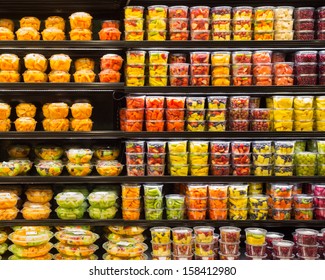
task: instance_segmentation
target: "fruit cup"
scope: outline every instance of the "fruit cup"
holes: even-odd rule
[[[221,165],[211,164],[211,175],[220,176],[226,176],[230,175],[231,167],[230,165]]]
[[[167,64],[169,52],[167,51],[149,51],[149,64]]]
[[[268,208],[261,209],[259,208],[249,208],[249,219],[254,220],[266,220],[268,217]]]
[[[166,116],[166,120],[169,121],[184,120],[185,116],[185,110],[183,109],[166,109],[165,112]]]
[[[138,64],[143,65],[145,62],[145,56],[146,52],[144,51],[127,51],[126,55],[127,59],[127,64]]]
[[[183,227],[175,227],[177,228],[172,228],[172,230],[173,242],[176,244],[183,244],[190,245],[192,242],[192,234],[193,230],[189,228]]]
[[[163,5],[152,5],[147,7],[148,13],[148,17],[149,19],[154,18],[160,19],[163,18],[167,18],[168,7]]]
[[[186,6],[172,6],[168,8],[168,14],[169,18],[173,19],[176,18],[187,18],[188,16],[188,12],[189,8]]]
[[[189,220],[205,220],[206,216],[206,210],[208,209],[192,209],[188,208],[187,211],[187,215]]]
[[[188,174],[189,169],[189,165],[187,164],[171,164],[169,167],[169,172],[171,176],[187,176]]]
[[[217,209],[209,208],[209,216],[210,220],[226,220],[228,215],[228,209]]]
[[[166,257],[171,255],[171,244],[170,240],[168,243],[155,243],[152,241],[151,240],[152,248],[152,254],[156,256]]]
[[[185,101],[186,97],[166,97],[166,101],[167,109],[184,109],[185,105]]]
[[[224,184],[213,184],[208,186],[209,198],[227,198],[228,189],[228,185]]]
[[[195,236],[195,242],[198,243],[203,244],[201,243],[207,244],[211,244],[213,241],[213,237],[214,229],[213,227],[199,226],[198,226],[193,228]]]
[[[285,209],[281,209],[273,208],[272,211],[272,218],[275,220],[290,220],[291,218],[291,213],[292,209],[290,208]]]
[[[193,19],[200,18],[198,19],[204,18],[208,19],[210,14],[210,7],[206,6],[195,6],[190,8],[190,18]]]
[[[219,228],[220,232],[220,237],[222,242],[231,243],[235,243],[240,241],[240,233],[241,229],[236,227],[228,226],[224,226]]]
[[[228,6],[216,6],[218,7],[213,7],[211,10],[211,16],[213,20],[230,20],[231,18],[231,13],[232,7]]]
[[[257,256],[261,257],[265,255],[266,251],[266,243],[264,243],[260,245],[256,245],[248,244],[246,240],[246,251],[247,255],[252,256]]]
[[[229,153],[225,154],[223,154],[211,153],[210,158],[210,163],[214,165],[229,165],[230,161],[230,155]]]
[[[124,9],[125,17],[126,19],[143,18],[143,15],[144,7],[140,6],[126,6]]]
[[[297,220],[312,220],[313,218],[313,208],[295,208],[294,211],[294,219]]]
[[[252,19],[253,13],[253,8],[250,6],[240,6],[236,7],[233,7],[232,12],[233,19],[243,19],[248,20]]]
[[[150,230],[152,242],[156,244],[156,243],[165,244],[169,243],[170,241],[171,232],[171,228],[167,227],[154,227],[150,229]]]
[[[156,165],[149,165],[148,163],[147,168],[147,175],[150,176],[163,176],[164,174],[165,169],[165,165],[160,165],[154,164]]]

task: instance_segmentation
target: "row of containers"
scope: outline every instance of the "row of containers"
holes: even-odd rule
[[[247,51],[216,51],[212,52],[202,51],[190,52],[189,57],[184,53],[170,53],[167,51],[155,51],[148,51],[148,59],[146,60],[146,51],[128,51],[126,55],[125,76],[125,80],[126,86],[144,86],[145,84],[151,86],[186,86],[190,85],[195,86],[248,86],[252,85],[261,86],[290,86],[295,84],[303,86],[308,85],[325,84],[325,68],[324,64],[325,60],[325,55],[324,51],[299,51],[295,53],[290,57],[283,53],[273,52],[269,50]]]
[[[129,131],[133,132],[146,131],[158,132],[167,131],[250,131],[325,131],[325,123],[324,119],[325,115],[324,96],[315,97],[313,96],[278,96],[266,97],[265,102],[267,108],[260,108],[263,99],[259,97],[241,96],[215,96],[201,97],[151,96],[138,95],[136,96],[126,96],[126,108],[119,109],[120,129],[123,131]]]
[[[45,220],[49,218],[53,207],[59,219],[68,220],[85,218],[87,211],[90,219],[105,220],[114,219],[120,207],[123,220],[138,220],[144,217],[145,220],[182,220],[186,219],[193,220],[204,220],[208,218],[212,220],[265,220],[269,218],[276,220],[310,220],[314,219],[325,220],[325,185],[321,184],[312,185],[311,190],[303,192],[302,185],[295,184],[273,183],[266,186],[265,195],[263,195],[263,184],[259,183],[243,184],[219,184],[182,184],[178,190],[174,189],[174,193],[167,192],[163,184],[123,184],[119,186],[94,187],[90,192],[87,188],[64,187],[61,192],[55,193],[52,186],[27,186],[23,194],[21,187],[3,187],[0,192],[0,220],[12,220],[17,218],[19,211],[25,220]],[[144,206],[144,215],[141,214]]]
[[[173,6],[169,7],[162,5],[155,5],[147,7],[147,14],[144,15],[144,7],[140,6],[129,6],[125,7],[125,15],[124,24],[126,41],[140,41],[144,40],[145,36],[148,41],[165,41],[168,33],[170,41],[189,40],[235,40],[312,40],[316,38],[322,40],[325,38],[325,8],[302,7],[296,8],[288,6],[278,6],[280,7],[266,6],[254,7],[248,6],[233,7],[227,6],[220,6],[211,8],[207,6],[195,6],[190,8],[186,6]],[[318,19],[315,21],[316,13]],[[146,26],[146,33],[143,27]]]
[[[270,232],[261,228],[245,228],[245,235],[241,236],[241,228],[229,226],[219,227],[219,233],[215,233],[216,228],[207,226],[200,226],[192,228],[182,227],[171,228],[167,227],[156,227],[150,228],[150,243],[144,234],[146,228],[133,226],[110,226],[104,229],[103,242],[98,234],[92,231],[87,226],[63,227],[58,227],[54,234],[47,226],[31,226],[29,227],[17,227],[10,234],[5,230],[0,230],[0,258],[8,249],[12,254],[8,260],[97,260],[99,256],[95,254],[101,245],[105,252],[102,256],[102,260],[193,260],[213,260],[217,259],[224,260],[237,260],[241,259],[256,260],[289,260],[293,259],[306,260],[317,260],[325,257],[324,251],[325,241],[325,228],[320,231],[306,228],[296,229],[292,234],[292,241],[288,239],[281,232]],[[148,256],[149,242],[151,249],[151,257]],[[243,237],[245,245],[241,247],[241,237]],[[57,241],[54,245],[51,241],[54,236]],[[13,244],[7,245],[9,239]],[[55,256],[51,253],[55,251]]]

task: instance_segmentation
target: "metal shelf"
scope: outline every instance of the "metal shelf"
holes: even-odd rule
[[[83,225],[98,226],[121,225],[127,225],[148,227],[161,226],[170,226],[168,227],[185,226],[191,227],[198,226],[205,226],[210,225],[214,227],[218,224],[218,227],[224,226],[251,227],[273,228],[284,227],[301,227],[316,228],[320,229],[324,227],[324,221],[320,220],[303,221],[291,220],[284,221],[266,220],[257,220],[259,221],[251,220],[240,221],[228,220],[219,221],[211,220],[203,220],[199,221],[193,220],[126,220],[119,219],[105,220],[84,219],[74,220],[48,219],[44,220],[32,220],[17,219],[9,221],[1,221],[1,226],[25,226],[29,225],[56,226]]]
[[[37,176],[27,176],[5,177],[0,177],[0,184],[20,184],[33,183],[37,184],[41,183],[54,184],[66,184],[87,183],[91,184],[106,183],[163,183],[212,183],[219,182],[217,183],[230,182],[292,182],[303,183],[320,183],[324,182],[325,178],[324,176],[211,176],[158,176],[115,176],[111,177],[101,176],[83,176],[79,177],[73,176],[66,176],[44,177],[35,175]]]

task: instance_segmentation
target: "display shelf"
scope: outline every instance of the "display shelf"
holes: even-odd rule
[[[111,130],[109,131],[73,132],[72,131],[66,132],[49,132],[45,131],[25,132],[20,132],[12,131],[0,133],[0,140],[30,140],[34,139],[49,140],[63,139],[80,140],[121,139],[119,140],[134,139],[146,140],[153,139],[177,140],[186,139],[191,140],[198,139],[215,140],[213,139],[224,140],[236,139],[245,140],[253,140],[257,139],[262,140],[285,140],[292,139],[297,140],[320,139],[325,139],[325,133],[320,131],[308,132],[295,131],[289,132],[261,132],[257,131],[239,132],[235,131],[215,132],[187,132],[189,131],[181,132],[134,132],[128,132]]]
[[[83,225],[98,226],[121,225],[127,225],[148,227],[161,226],[167,226],[171,227],[184,226],[192,227],[197,226],[211,226],[215,227],[216,225],[219,227],[224,226],[251,227],[273,228],[282,227],[299,227],[318,228],[320,229],[324,227],[324,221],[320,220],[301,221],[293,220],[280,221],[270,220],[247,220],[243,221],[227,220],[199,220],[201,221],[193,220],[124,220],[120,219],[104,220],[85,219],[73,220],[50,219],[42,220],[34,220],[14,219],[16,220],[1,221],[1,226],[25,226],[29,225],[56,226]]]
[[[170,86],[164,87],[152,87],[148,86],[142,87],[124,87],[124,91],[127,93],[134,93],[152,95],[159,93],[163,95],[178,95],[181,93],[185,93],[188,95],[207,95],[214,94],[223,95],[227,94],[232,95],[241,95],[244,93],[248,94],[252,96],[258,96],[273,95],[279,93],[282,95],[292,95],[296,93],[306,93],[316,95],[324,95],[325,90],[325,86],[317,85],[315,86],[241,86],[243,87],[237,86],[214,86],[198,87],[194,86],[182,87],[174,87]]]
[[[43,183],[50,184],[68,184],[87,183],[91,184],[116,183],[159,183],[208,183],[212,183],[241,182],[239,183],[248,182],[267,182],[271,183],[282,182],[311,183],[323,183],[325,179],[325,176],[211,176],[167,176],[114,176],[110,177],[93,175],[95,176],[52,176],[54,177],[38,176],[33,176],[0,177],[0,184],[25,184],[32,183],[39,184]]]

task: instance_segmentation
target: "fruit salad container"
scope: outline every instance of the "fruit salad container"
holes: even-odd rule
[[[272,218],[275,220],[290,220],[291,218],[291,216],[292,208],[282,209],[273,208],[272,211]]]
[[[145,56],[146,52],[144,51],[127,51],[126,55],[127,59],[127,64],[138,64],[143,65],[145,62]]]
[[[221,154],[211,153],[210,158],[210,163],[214,165],[229,165],[230,161],[230,153],[225,154]]]
[[[195,236],[195,242],[200,244],[204,243],[205,244],[210,244],[213,242],[213,238],[214,228],[212,227],[199,226],[193,228]]]
[[[240,19],[251,20],[253,17],[253,8],[250,6],[240,6],[236,7],[233,7],[232,10],[232,15],[233,19]]]
[[[206,6],[194,6],[190,8],[190,19],[194,19],[199,18],[199,19],[204,18],[209,19],[210,13],[210,7]]]
[[[299,51],[295,53],[295,63],[305,63],[312,62],[313,63],[317,62],[317,51]]]
[[[275,141],[274,144],[275,148],[275,152],[276,154],[287,155],[292,155],[294,152],[295,141]]]
[[[266,243],[265,243],[261,245],[256,245],[248,244],[246,240],[246,251],[247,255],[257,257],[263,257],[266,253]]]
[[[259,154],[255,153],[257,154],[253,154],[253,163],[256,167],[257,166],[269,165],[273,163],[273,156],[270,152],[270,154]]]
[[[231,171],[231,166],[229,165],[221,165],[211,164],[210,168],[211,174],[211,175],[220,176],[226,176],[230,175]]]
[[[219,6],[211,8],[211,16],[212,20],[230,20],[231,18],[231,13],[232,7],[228,6]]]
[[[231,243],[235,243],[240,241],[240,233],[241,229],[236,227],[226,226],[219,228],[220,232],[220,237],[222,242]]]
[[[207,209],[192,209],[188,208],[187,211],[187,216],[189,220],[205,220],[206,218],[206,213]]]
[[[277,6],[279,7],[275,7],[274,12],[274,16],[276,20],[292,20],[293,18],[293,13],[295,8],[291,6]]]
[[[248,211],[249,217],[249,219],[254,220],[266,220],[268,217],[268,208],[260,209],[262,208],[249,208],[249,213]]]
[[[188,12],[189,8],[186,6],[170,6],[168,9],[168,16],[170,19],[179,18],[187,18],[188,16]]]
[[[297,220],[312,220],[313,218],[313,208],[295,208],[294,211],[294,219]]]
[[[300,20],[313,19],[314,17],[315,12],[315,8],[311,7],[299,7],[294,10],[294,16],[296,20]]]

